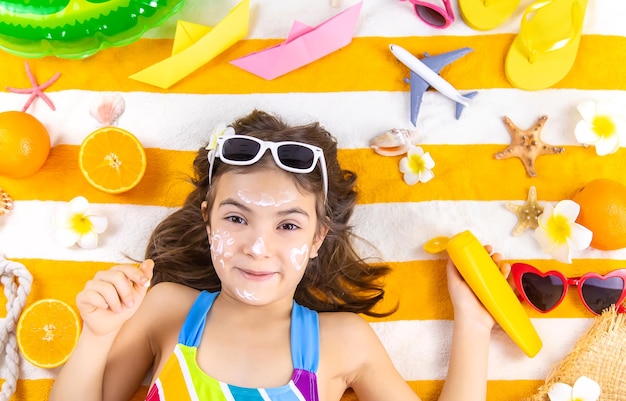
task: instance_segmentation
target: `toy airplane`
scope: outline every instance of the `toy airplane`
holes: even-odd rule
[[[415,126],[424,93],[430,86],[436,89],[442,94],[455,102],[456,106],[455,117],[459,119],[463,109],[478,92],[474,91],[462,96],[450,83],[445,80],[438,74],[441,69],[452,62],[472,51],[472,48],[464,48],[441,54],[436,56],[431,56],[425,53],[425,58],[421,60],[414,56],[405,49],[397,45],[392,44],[389,46],[391,51],[398,60],[410,69],[410,100],[411,106],[410,118],[413,125]]]
[[[322,23],[314,27],[295,21],[285,41],[277,45],[247,55],[232,61],[232,64],[267,80],[271,80],[299,68],[325,56],[351,43],[358,21],[363,1],[361,1]]]

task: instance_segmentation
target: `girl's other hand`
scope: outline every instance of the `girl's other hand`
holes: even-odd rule
[[[96,335],[103,336],[117,333],[125,321],[129,319],[136,311],[143,300],[148,289],[153,272],[154,264],[153,260],[147,259],[138,267],[131,265],[116,265],[108,270],[100,271],[90,280],[86,284],[84,288],[76,297],[76,303],[83,321],[83,330],[88,330]]]
[[[461,319],[474,322],[485,326],[491,329],[495,323],[494,319],[485,308],[464,280],[451,260],[448,258],[447,267],[448,290],[453,304],[455,319]],[[505,278],[509,276],[511,268],[509,263],[503,262],[501,254],[497,253],[492,253],[493,249],[490,245],[486,245],[485,248],[492,258]]]

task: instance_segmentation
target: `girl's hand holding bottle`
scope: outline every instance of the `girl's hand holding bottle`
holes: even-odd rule
[[[452,261],[448,258],[447,267],[448,289],[454,308],[455,319],[461,320],[461,319],[478,323],[491,329],[495,323],[494,319],[481,303],[473,292],[465,282],[456,268]],[[499,268],[505,278],[509,275],[511,267],[509,263],[503,263],[501,254],[497,253],[492,253],[493,249],[489,244],[484,247]]]

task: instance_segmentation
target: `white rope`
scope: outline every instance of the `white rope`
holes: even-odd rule
[[[5,349],[5,365],[8,371],[6,379],[0,393],[0,401],[8,401],[15,391],[19,374],[19,366],[20,358],[16,340],[16,330],[17,322],[23,309],[31,289],[32,280],[32,276],[23,264],[7,260],[0,254],[0,280],[4,288],[4,293],[7,299],[6,310],[7,308],[7,314],[3,325],[0,325],[0,355]]]

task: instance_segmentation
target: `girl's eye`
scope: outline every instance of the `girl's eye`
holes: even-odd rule
[[[284,223],[279,226],[280,229],[287,230],[295,230],[299,228],[296,224],[292,223]]]
[[[238,224],[245,224],[246,222],[242,217],[238,216],[229,216],[225,218],[228,221]]]

